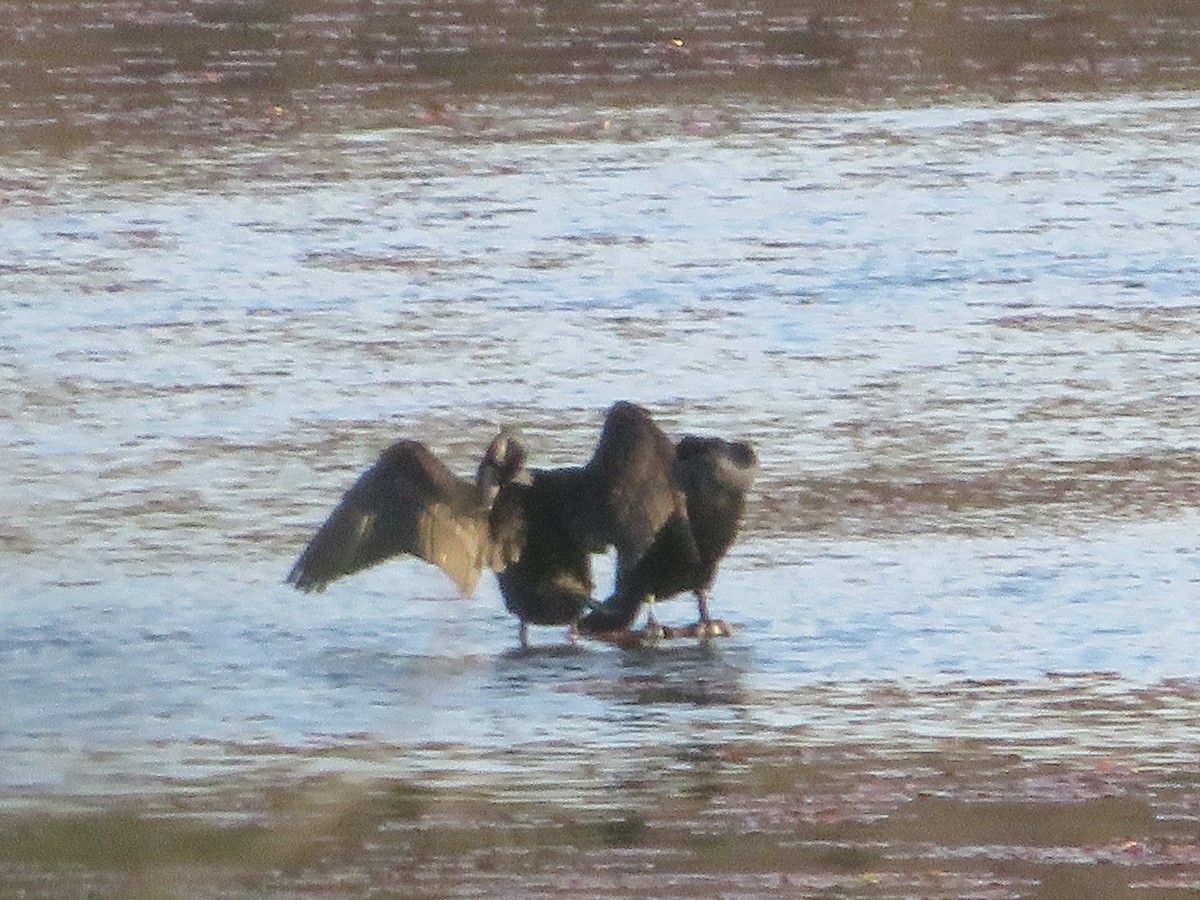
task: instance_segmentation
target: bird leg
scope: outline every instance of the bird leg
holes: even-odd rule
[[[702,638],[721,637],[732,635],[732,629],[726,622],[712,619],[709,611],[706,590],[695,590],[699,614],[699,621],[695,627],[695,635]]]
[[[519,629],[519,641],[521,649],[528,649],[530,645],[529,642],[529,627],[527,622],[521,619]]]

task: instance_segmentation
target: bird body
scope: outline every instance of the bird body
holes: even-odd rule
[[[527,484],[514,483],[502,490],[492,510],[491,527],[495,535],[511,535],[511,540],[522,548],[519,557],[496,575],[506,607],[524,623],[539,625],[570,625],[579,618],[591,603],[594,586],[591,564],[592,549],[572,521],[571,513],[586,490],[585,471],[579,468],[534,471]]]

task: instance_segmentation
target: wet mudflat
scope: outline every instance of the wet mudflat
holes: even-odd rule
[[[1191,92],[1190,4],[1096,4],[1091,20],[1029,5],[866,4],[852,17],[760,6],[738,18],[719,10],[668,36],[671,5],[529,22],[515,6],[425,5],[394,21],[379,4],[101,4],[78,10],[0,4],[21,50],[5,56],[0,225],[0,682],[0,894],[29,897],[705,896],[1002,897],[1188,897],[1200,891],[1200,686],[1196,671],[1199,382],[1200,97]],[[589,454],[605,407],[619,397],[644,402],[671,433],[708,432],[753,440],[763,463],[743,534],[715,586],[714,610],[738,626],[730,639],[633,650],[566,642],[561,630],[541,629],[523,653],[492,581],[466,602],[430,567],[400,561],[306,598],[279,583],[307,536],[355,475],[396,436],[420,436],[455,469],[468,473],[498,424],[520,425],[538,465],[567,465]],[[511,46],[543,36],[503,65],[467,52],[481,42]],[[966,29],[936,56],[925,12]],[[593,55],[549,54],[573,27]],[[661,616],[682,625],[695,611],[678,599]],[[702,63],[680,63],[703,36]]]

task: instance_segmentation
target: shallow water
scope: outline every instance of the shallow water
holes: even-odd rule
[[[716,770],[726,779],[790,760],[867,759],[855,777],[893,766],[910,776],[905,800],[948,790],[918,778],[929,756],[984,794],[993,762],[1012,789],[1037,771],[1154,772],[1176,792],[1148,790],[1194,828],[1198,731],[1195,604],[1200,361],[1195,222],[1200,221],[1200,97],[1180,95],[873,111],[741,108],[736,123],[699,135],[661,122],[693,122],[707,110],[600,111],[610,125],[581,132],[550,118],[528,139],[502,124],[469,138],[442,125],[304,135],[207,149],[95,148],[52,159],[32,151],[7,158],[0,229],[0,553],[7,574],[0,598],[0,794],[11,811],[102,805],[116,797],[196,811],[262,810],[264,795],[332,777],[339,785],[409,783],[460,802],[543,803],[618,825]],[[741,539],[722,569],[712,602],[738,629],[728,641],[633,652],[565,641],[561,630],[538,629],[535,651],[520,652],[492,580],[463,602],[436,569],[401,560],[303,597],[280,582],[308,535],[359,471],[396,436],[421,436],[450,466],[466,473],[499,422],[522,427],[539,465],[575,462],[590,452],[605,406],[622,397],[644,402],[671,433],[709,432],[752,439],[764,464]],[[662,607],[667,621],[688,622],[694,609],[683,599]],[[944,835],[908,852],[923,860],[946,855]],[[938,891],[905,881],[870,896]],[[859,788],[837,801],[862,811]]]

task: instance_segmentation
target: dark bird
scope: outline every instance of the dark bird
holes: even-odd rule
[[[671,521],[660,532],[658,537],[623,580],[619,579],[614,595],[588,613],[578,624],[580,632],[595,634],[629,629],[643,604],[650,604],[649,628],[658,626],[653,617],[653,603],[687,591],[696,595],[700,622],[693,631],[702,636],[725,633],[728,627],[712,620],[707,600],[719,564],[734,541],[743,515],[746,497],[757,472],[757,456],[749,443],[685,435],[676,448],[672,477],[686,497],[687,522]],[[666,544],[673,529],[687,528],[698,550],[697,556],[689,559]]]
[[[329,581],[400,554],[412,554],[442,567],[466,595],[474,589],[484,565],[495,570],[506,608],[520,619],[521,645],[527,644],[529,625],[574,624],[594,602],[591,554],[617,548],[617,585],[623,584],[652,545],[658,558],[695,566],[700,556],[687,521],[687,499],[672,473],[676,450],[643,407],[621,401],[609,408],[597,447],[586,466],[526,471],[524,450],[511,432],[501,432],[484,454],[474,484],[449,472],[420,442],[402,441],[392,446],[359,478],[318,531],[286,579],[301,590],[321,590]]]

